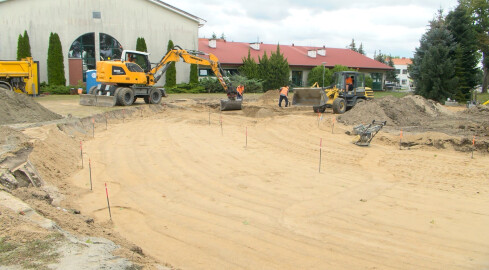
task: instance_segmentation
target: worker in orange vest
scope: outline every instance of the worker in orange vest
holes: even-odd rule
[[[352,76],[348,76],[350,77],[347,77],[345,81],[346,85],[346,91],[350,91],[353,90],[353,80]]]
[[[288,97],[287,99],[289,88],[288,86],[282,86],[280,90],[279,107],[283,107],[280,105],[282,104],[282,100],[285,100],[285,106],[286,108],[289,104]]]
[[[238,94],[237,97],[238,99],[242,99],[243,97],[244,87],[243,85],[239,85],[236,90],[237,90]]]

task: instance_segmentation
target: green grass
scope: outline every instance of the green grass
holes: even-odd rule
[[[392,96],[394,97],[401,98],[413,92],[406,92],[388,91],[374,91],[374,98],[380,98],[388,96]]]
[[[478,93],[477,96],[477,100],[481,103],[483,103],[487,101],[488,99],[489,101],[489,93]]]
[[[4,238],[0,240],[0,265],[19,265],[26,269],[49,269],[46,265],[57,262],[60,254],[56,252],[57,243],[64,237],[58,233],[54,233],[42,239],[29,240],[28,242],[22,244],[22,243],[11,242]]]

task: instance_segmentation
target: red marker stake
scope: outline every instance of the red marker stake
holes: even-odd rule
[[[90,182],[90,186],[91,188],[89,189],[93,190],[92,187],[92,181],[91,166],[91,162],[89,157],[89,170]]]
[[[322,138],[320,138],[320,150],[319,165],[319,173],[321,172],[321,168],[322,154]]]
[[[108,208],[109,212],[110,220],[112,220],[111,216],[111,212],[109,198],[107,186],[106,182],[105,184],[106,194],[107,198]]]
[[[81,156],[82,170],[84,166],[83,161],[83,154],[82,141],[80,141],[80,152]]]
[[[473,156],[475,147],[475,136],[473,136],[472,144],[473,148],[472,146],[472,152],[471,157],[473,160]]]

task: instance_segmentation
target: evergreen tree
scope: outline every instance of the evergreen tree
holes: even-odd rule
[[[470,98],[470,92],[478,83],[477,65],[479,62],[479,56],[477,48],[477,42],[476,33],[467,9],[462,5],[458,5],[457,8],[449,13],[446,18],[448,29],[454,38],[456,45],[454,57],[455,65],[455,76],[457,77],[458,83],[455,98],[460,101],[465,101]]]
[[[220,37],[220,39],[225,40],[226,38],[223,32]]]
[[[399,82],[398,78],[397,80],[396,70],[395,70],[393,61],[391,55],[389,58],[388,65],[393,68],[392,70],[388,70],[386,73],[386,80],[392,82]]]
[[[21,60],[22,58],[31,57],[31,51],[29,37],[26,30],[25,29],[24,35],[20,34],[18,38],[17,55],[17,60]]]
[[[277,45],[277,50],[271,54],[270,59],[270,65],[271,67],[268,79],[270,89],[277,89],[281,87],[289,84],[290,68],[287,60],[280,51],[280,47],[281,46]]]
[[[387,63],[386,60],[386,56],[383,54],[382,54],[381,50],[379,50],[379,54],[378,55],[374,54],[374,60],[375,60],[382,63],[386,64]]]
[[[458,2],[468,8],[469,12],[472,16],[476,32],[478,43],[478,48],[482,53],[482,57],[483,77],[482,86],[483,92],[489,92],[488,86],[489,82],[489,16],[489,0],[461,0]]]
[[[217,37],[215,33],[213,33],[211,39],[217,39]]]
[[[165,76],[165,86],[170,88],[176,86],[176,71],[175,62],[172,62],[167,70]],[[173,41],[171,40],[169,40],[167,49],[167,53],[173,49],[174,47]]]
[[[251,55],[250,49],[249,48],[247,58],[243,58],[242,61],[243,61],[243,65],[239,68],[240,73],[241,73],[249,79],[258,79],[259,77],[259,66]]]
[[[365,52],[363,48],[363,44],[361,43],[358,49],[358,52],[363,55],[365,55]]]
[[[198,72],[198,68],[197,64],[191,64],[190,69],[190,74],[189,83],[192,84],[197,84],[199,81]]]
[[[22,35],[20,33],[18,38],[17,53],[17,60],[21,60],[25,54],[24,50],[25,48],[24,43],[24,39]]]
[[[358,52],[357,47],[356,49],[356,45],[354,39],[352,39],[352,41],[348,47],[349,49],[353,51]]]
[[[452,36],[447,28],[445,21],[440,10],[440,12],[437,18],[430,22],[430,26],[428,30],[422,37],[420,41],[420,46],[416,48],[413,60],[413,64],[409,66],[410,74],[413,79],[416,86],[415,93],[429,99],[440,101],[444,100],[449,97],[454,99],[454,94],[457,81],[455,77],[455,65],[453,59],[456,47]]]
[[[270,90],[271,89],[269,84],[267,80],[268,78],[268,73],[269,75],[271,69],[270,62],[267,55],[266,50],[261,58],[259,58],[259,79],[263,80],[263,90],[266,91]]]
[[[25,55],[24,57],[32,57],[31,50],[30,42],[29,37],[26,30],[25,30],[23,38],[24,38]]]
[[[145,40],[143,37],[139,37],[137,38],[136,49],[138,51],[147,52],[147,48]]]
[[[57,33],[51,33],[50,35],[49,42],[47,62],[48,77],[48,81],[49,85],[65,85],[66,83],[64,68],[64,61],[61,43],[59,37]]]

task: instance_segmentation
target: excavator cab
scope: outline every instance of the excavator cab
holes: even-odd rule
[[[121,60],[127,62],[136,64],[141,68],[143,72],[148,73],[151,69],[151,65],[149,59],[149,53],[147,53],[136,51],[125,50],[122,55]]]

